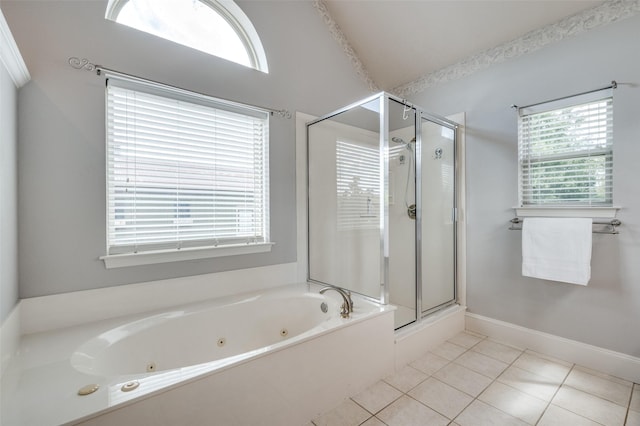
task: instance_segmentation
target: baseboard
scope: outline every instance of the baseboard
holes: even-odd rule
[[[136,314],[194,302],[291,284],[297,281],[297,263],[283,264],[155,281],[31,298],[22,299],[20,316],[21,334],[28,334],[68,327],[94,321],[104,320],[121,316]]]
[[[553,356],[560,359],[596,370],[637,383],[640,382],[640,358],[572,340],[498,320],[467,312],[465,320],[466,329],[485,335],[495,340],[521,348],[528,349]]]
[[[0,328],[0,378],[2,377],[12,359],[17,352],[20,340],[20,334],[21,302],[19,301],[14,307],[11,312],[3,322]]]

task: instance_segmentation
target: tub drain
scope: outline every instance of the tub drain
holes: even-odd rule
[[[288,334],[288,330],[285,328],[284,328],[280,330],[280,334],[282,337],[286,337]]]

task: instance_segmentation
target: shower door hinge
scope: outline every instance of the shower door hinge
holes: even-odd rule
[[[452,220],[453,222],[457,222],[458,220],[458,210],[457,208],[453,208],[452,211]]]

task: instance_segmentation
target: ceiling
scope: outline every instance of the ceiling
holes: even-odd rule
[[[328,0],[323,0],[331,17],[340,28],[371,78],[380,89],[389,90],[416,80],[420,77],[458,62],[474,54],[516,39],[531,31],[541,28],[583,11],[600,5],[605,1],[580,0]]]

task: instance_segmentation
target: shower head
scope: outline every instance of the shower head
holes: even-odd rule
[[[408,142],[407,142],[403,139],[399,137],[392,137],[391,140],[395,143],[403,144],[408,145],[411,143],[413,143],[417,140],[416,139],[415,137]]]

